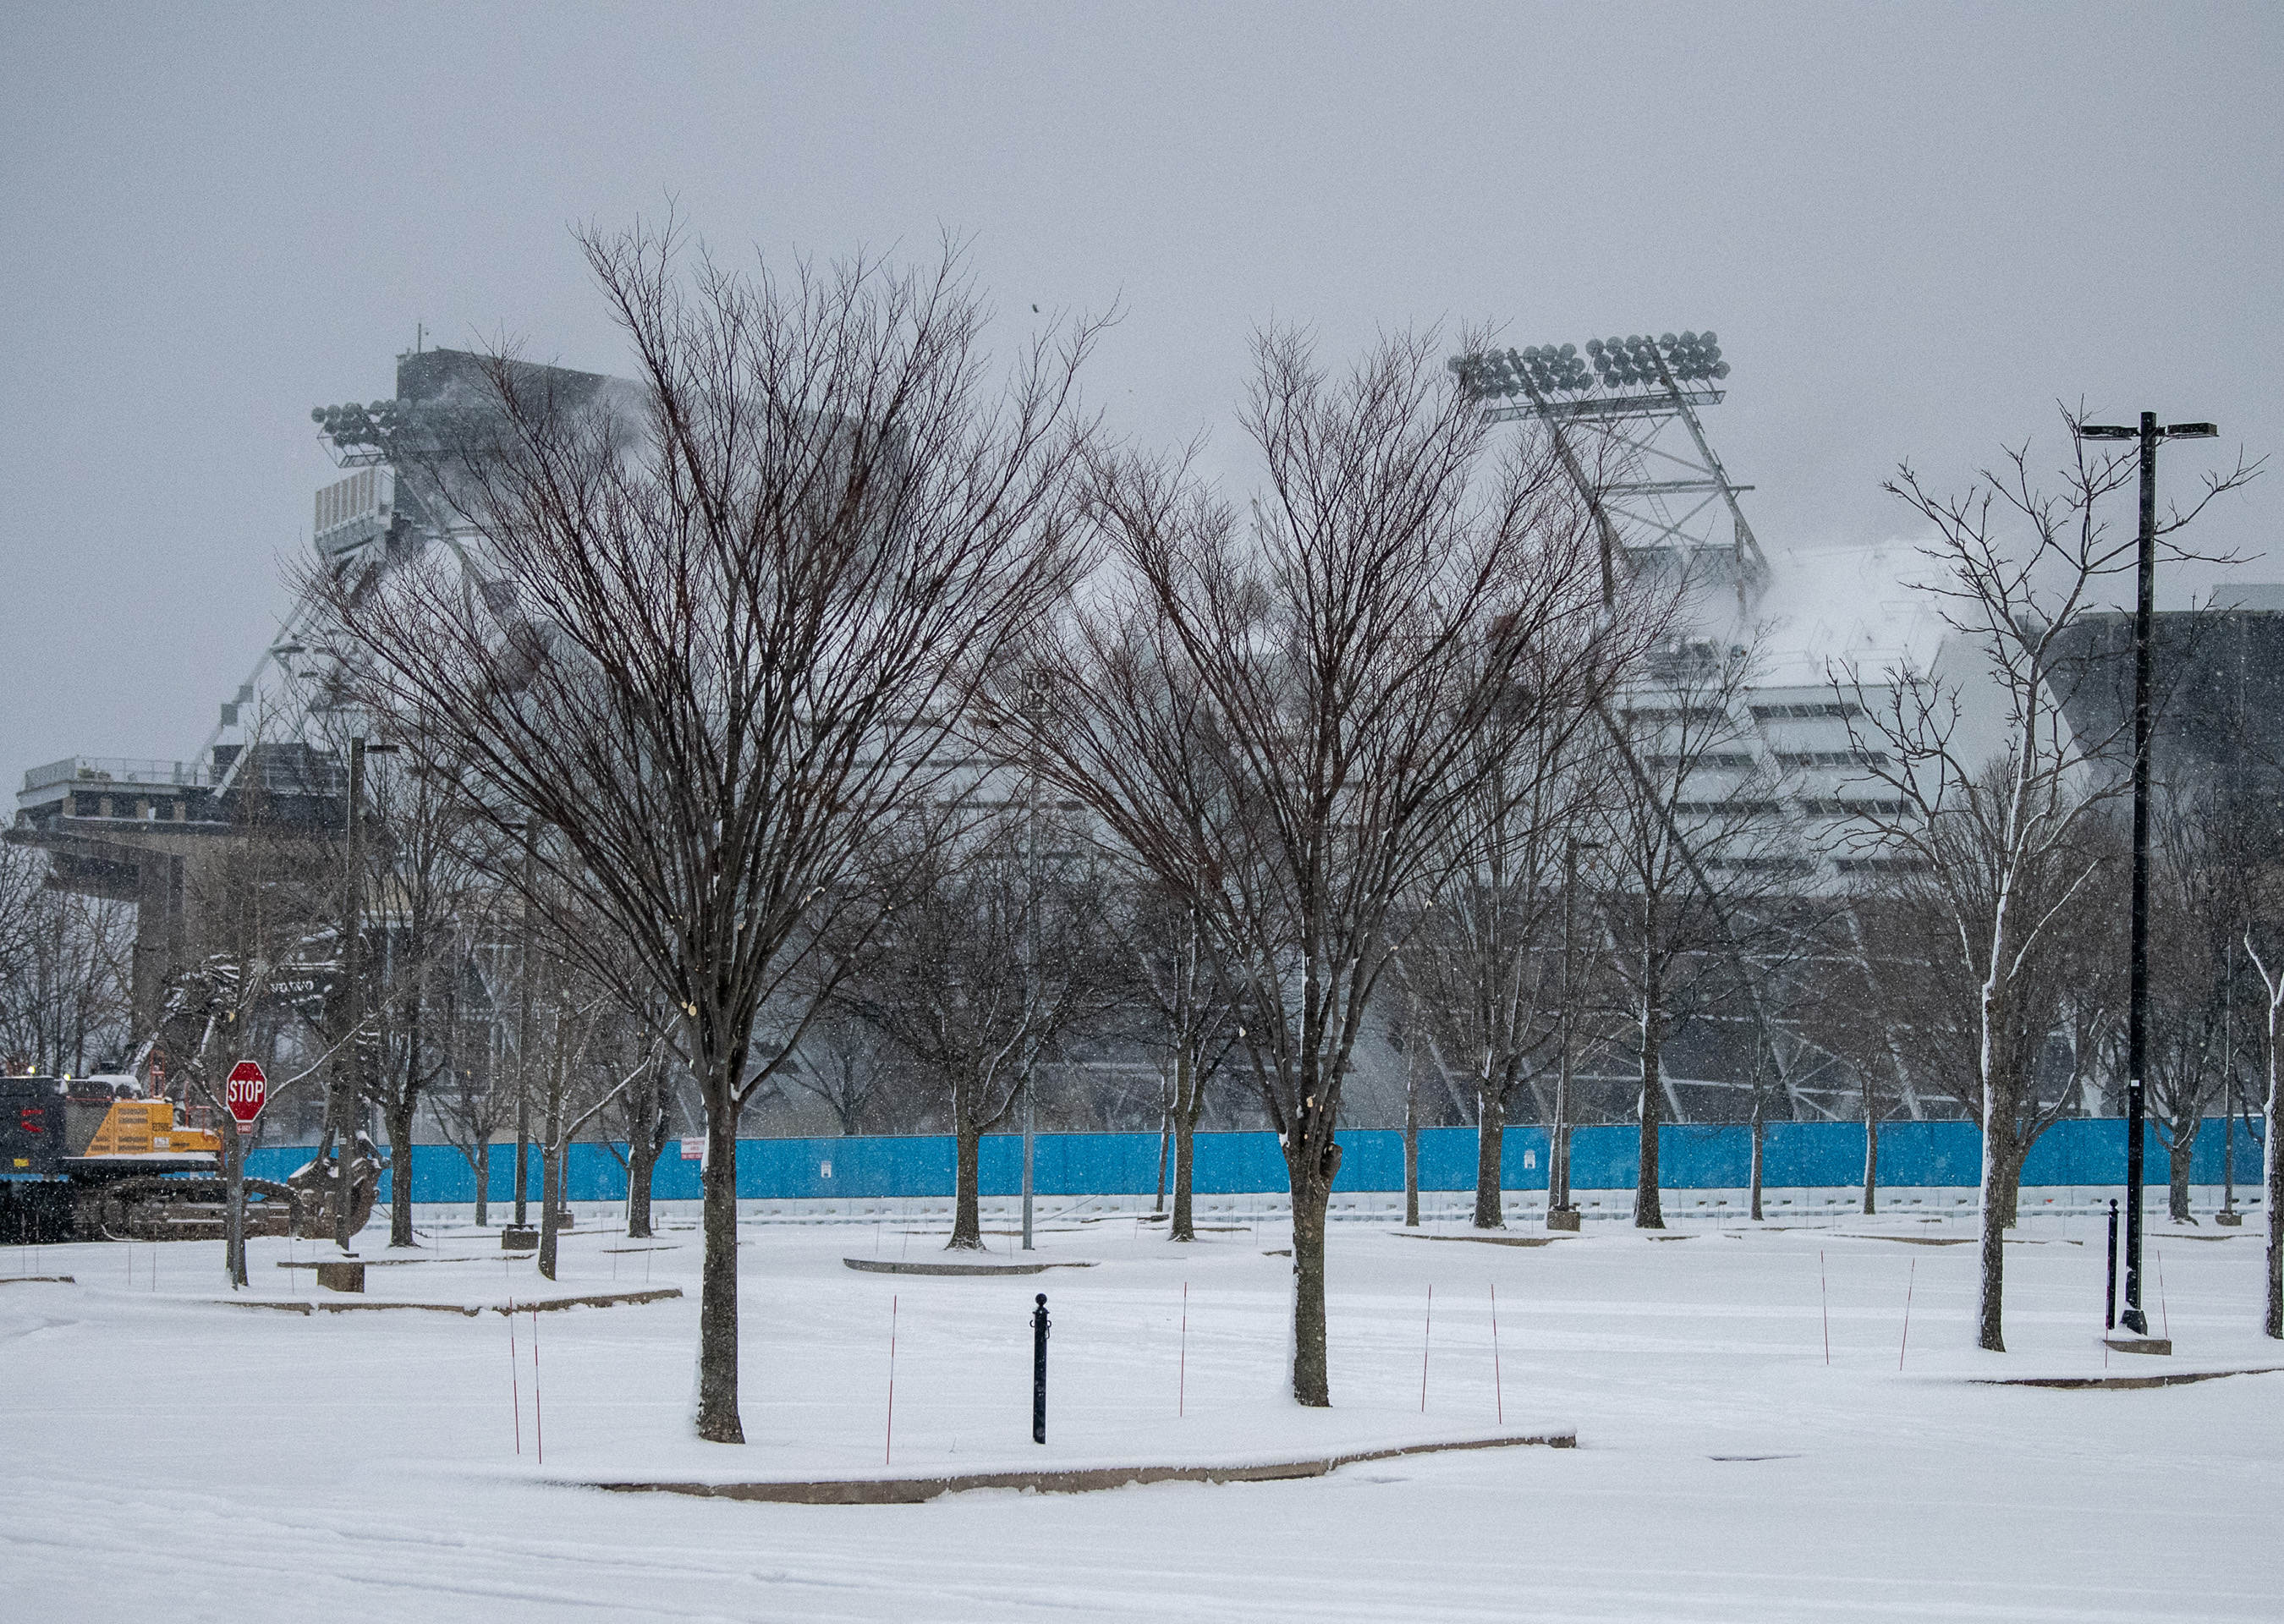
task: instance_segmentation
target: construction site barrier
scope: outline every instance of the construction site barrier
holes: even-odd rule
[[[747,1201],[950,1198],[954,1192],[954,1140],[949,1136],[741,1139],[738,1157],[738,1197]],[[1161,1138],[1157,1133],[1055,1133],[1036,1136],[1033,1188],[1042,1196],[1148,1195],[1158,1188]],[[1980,1181],[1980,1130],[1970,1121],[1902,1121],[1880,1128],[1878,1181],[1888,1187],[1974,1187]],[[1866,1134],[1860,1122],[1786,1122],[1766,1126],[1762,1182],[1769,1187],[1841,1188],[1861,1185]],[[2057,1122],[2034,1145],[2022,1172],[2025,1187],[2123,1185],[2126,1126],[2122,1119],[2081,1118]],[[1749,1183],[1751,1141],[1747,1125],[1683,1126],[1660,1128],[1661,1186],[1670,1189],[1740,1189]],[[1201,1132],[1196,1136],[1193,1187],[1199,1195],[1285,1193],[1288,1183],[1276,1136],[1266,1132]],[[1572,1188],[1578,1191],[1631,1189],[1637,1178],[1639,1129],[1619,1125],[1581,1128],[1572,1133]],[[1403,1190],[1403,1133],[1353,1128],[1337,1135],[1344,1152],[1335,1194]],[[1420,1130],[1420,1188],[1432,1192],[1472,1190],[1476,1183],[1477,1134],[1472,1127]],[[422,1203],[472,1203],[476,1182],[467,1159],[450,1144],[420,1144],[412,1150],[413,1200]],[[581,1142],[566,1156],[566,1200],[618,1201],[627,1193],[622,1147]],[[1544,1189],[1548,1135],[1543,1125],[1509,1124],[1504,1138],[1501,1185],[1510,1191]],[[1021,1137],[992,1134],[981,1144],[980,1193],[999,1198],[1021,1191]],[[700,1164],[671,1144],[653,1173],[653,1194],[659,1200],[694,1200],[701,1195]],[[2225,1125],[2207,1120],[2194,1146],[2192,1183],[2220,1184]],[[248,1155],[249,1175],[279,1180],[310,1159],[314,1146],[265,1146]],[[2247,1191],[2260,1183],[2262,1151],[2255,1126],[2238,1125],[2234,1178]],[[491,1147],[489,1199],[512,1200],[514,1148],[512,1143]],[[2144,1140],[2151,1185],[2163,1188],[2169,1155],[2155,1123]],[[535,1149],[529,1159],[528,1192],[539,1194],[541,1161]]]

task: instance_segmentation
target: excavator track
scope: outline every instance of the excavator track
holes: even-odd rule
[[[77,1199],[76,1227],[82,1238],[145,1241],[211,1240],[225,1238],[226,1185],[221,1177],[142,1176],[113,1180],[82,1190]],[[294,1231],[301,1196],[284,1183],[246,1177],[246,1234],[249,1237],[284,1237]]]

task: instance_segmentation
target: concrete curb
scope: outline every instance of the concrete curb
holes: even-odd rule
[[[2074,1390],[2096,1389],[2118,1390],[2139,1390],[2191,1384],[2234,1376],[2252,1374],[2284,1373],[2284,1365],[2205,1371],[2178,1372],[2145,1376],[2067,1377],[2047,1378],[1971,1378],[1974,1384]]]
[[[448,1257],[314,1259],[292,1259],[277,1261],[274,1266],[279,1269],[309,1270],[318,1269],[325,1262],[346,1261],[361,1261],[368,1268],[380,1268],[432,1264],[497,1261],[494,1257],[481,1255]]]
[[[1097,1266],[1092,1261],[999,1264],[966,1264],[872,1260],[843,1257],[844,1266],[857,1271],[903,1275],[950,1277],[1001,1277],[1036,1275],[1052,1269],[1074,1269]]]
[[[1552,1245],[1560,1237],[1553,1234],[1541,1237],[1474,1235],[1431,1235],[1400,1230],[1394,1232],[1396,1238],[1433,1241],[1484,1244],[1520,1247],[1538,1247]]]
[[[712,1483],[660,1481],[603,1481],[583,1485],[617,1493],[665,1493],[755,1502],[819,1505],[921,1503],[946,1494],[993,1488],[1048,1493],[1081,1493],[1159,1482],[1278,1481],[1323,1477],[1342,1466],[1426,1454],[1524,1446],[1569,1448],[1578,1447],[1575,1431],[1404,1446],[1286,1462],[1213,1466],[1164,1465],[974,1473],[943,1477]]]
[[[1937,1237],[1834,1232],[1834,1238],[1929,1246],[1970,1245],[1978,1244],[1978,1237]],[[2083,1246],[2083,1241],[2063,1238],[2036,1238],[2006,1237],[2004,1244],[2020,1245],[2061,1245]]]
[[[215,1300],[221,1306],[299,1314],[397,1311],[418,1311],[455,1314],[473,1318],[487,1311],[500,1314],[555,1311],[582,1307],[605,1308],[677,1299],[684,1295],[680,1288],[669,1287],[637,1292],[518,1301],[511,1305],[469,1305],[455,1303],[358,1302],[312,1300],[280,1301],[270,1300]]]

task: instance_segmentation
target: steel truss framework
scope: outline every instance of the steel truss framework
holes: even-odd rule
[[[1589,340],[1591,364],[1602,368],[1600,386],[1592,381],[1574,346],[1484,353],[1456,359],[1451,364],[1470,393],[1485,401],[1488,422],[1540,421],[1548,425],[1566,469],[1593,511],[1607,547],[1639,562],[1667,558],[1688,566],[1719,557],[1733,567],[1741,597],[1765,580],[1767,563],[1737,497],[1752,488],[1733,482],[1704,433],[1697,408],[1721,403],[1726,393],[1713,385],[1727,372],[1711,334]]]

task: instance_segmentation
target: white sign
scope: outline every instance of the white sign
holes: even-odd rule
[[[684,1137],[681,1141],[681,1158],[686,1161],[703,1161],[707,1142],[703,1136]]]
[[[820,1160],[820,1177],[824,1179],[829,1179],[833,1177],[833,1164],[829,1159]]]
[[[1537,1167],[1536,1154],[1534,1150],[1526,1149],[1523,1154],[1522,1164],[1526,1169],[1531,1169]]]

